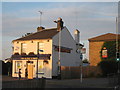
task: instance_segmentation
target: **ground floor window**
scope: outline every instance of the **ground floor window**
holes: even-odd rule
[[[44,62],[40,61],[38,63],[38,73],[44,73],[43,68],[43,63]]]
[[[22,61],[15,61],[15,71],[16,73],[20,71],[18,70],[22,68]]]

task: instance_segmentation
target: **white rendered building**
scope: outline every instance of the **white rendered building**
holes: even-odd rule
[[[36,78],[38,75],[38,78],[44,77],[48,78],[52,78],[54,76],[58,76],[58,64],[59,56],[60,54],[60,66],[80,66],[81,61],[80,58],[80,51],[78,54],[78,51],[84,46],[79,43],[79,31],[77,30],[76,29],[74,33],[75,35],[75,40],[72,36],[67,28],[65,27],[60,31],[57,30],[57,28],[44,29],[44,28],[39,27],[37,31],[37,32],[30,34],[26,36],[12,41],[13,45],[13,54],[11,58],[12,58],[13,65],[12,68],[12,77],[18,77],[18,70],[21,69],[21,75],[23,78],[26,77],[26,73],[27,71],[28,75],[27,77],[30,79]],[[61,35],[59,39],[59,34],[61,34]],[[60,43],[59,44],[59,40],[60,38]],[[61,49],[60,53],[59,52]],[[60,49],[58,48],[60,47]]]

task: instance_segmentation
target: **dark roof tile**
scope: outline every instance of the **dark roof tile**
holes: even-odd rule
[[[12,41],[25,40],[29,40],[42,39],[50,39],[51,38],[58,33],[57,28],[54,28],[50,29],[44,29],[41,31],[36,32],[27,36],[14,40]]]

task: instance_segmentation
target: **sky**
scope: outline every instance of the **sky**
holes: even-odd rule
[[[89,44],[88,39],[96,36],[108,33],[116,33],[116,18],[118,14],[118,2],[94,2],[95,0],[92,2],[48,2],[45,0],[47,2],[14,2],[14,0],[10,1],[12,2],[7,2],[7,0],[3,1],[5,2],[2,2],[2,27],[2,37],[2,60],[6,58],[9,58],[12,54],[12,40],[19,38],[26,33],[31,32],[36,32],[37,30],[37,28],[40,24],[40,18],[39,20],[40,13],[37,11],[41,11],[43,12],[42,17],[42,26],[44,26],[46,28],[51,28],[56,27],[56,25],[53,21],[60,17],[62,18],[64,22],[64,26],[66,26],[69,30],[73,37],[74,37],[73,33],[75,29],[78,29],[80,32],[80,43],[84,44],[87,49],[87,53],[83,56],[86,58],[89,58]],[[0,4],[1,6],[1,2]]]

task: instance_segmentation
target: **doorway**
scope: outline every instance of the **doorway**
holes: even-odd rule
[[[33,64],[28,64],[28,79],[33,79],[33,66],[34,68]]]

